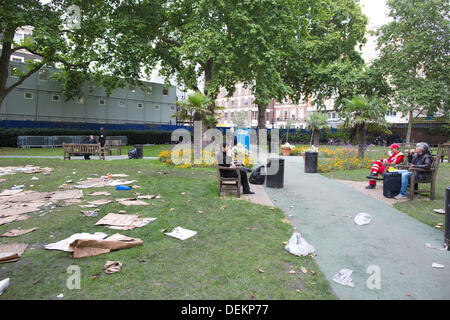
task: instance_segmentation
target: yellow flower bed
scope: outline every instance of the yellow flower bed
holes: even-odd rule
[[[194,158],[194,153],[192,149],[187,155],[183,155],[183,151],[179,150],[179,158],[182,159],[182,163],[176,164],[172,160],[171,155],[172,155],[170,150],[166,150],[161,152],[158,156],[158,160],[165,165],[176,166],[174,167],[181,168],[200,167],[211,168],[216,166],[215,156],[215,152],[211,152],[202,151],[202,159],[201,163],[195,163]],[[251,168],[256,163],[256,159],[250,155],[244,157],[242,162],[245,167]]]

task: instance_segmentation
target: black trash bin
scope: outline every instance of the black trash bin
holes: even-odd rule
[[[447,250],[449,250],[450,252],[450,186],[446,188],[445,208],[445,232],[444,239],[445,243],[447,246]]]
[[[318,171],[318,153],[316,152],[305,152],[305,173],[317,173]]]
[[[278,170],[275,174],[267,175],[266,178],[266,185],[267,187],[276,188],[283,188],[284,184],[284,165],[285,159],[281,158],[271,158],[267,159],[267,169],[266,173],[271,171],[269,171],[272,166],[276,166],[276,163],[278,163]]]
[[[134,146],[137,152],[137,159],[142,159],[143,157],[143,145],[141,144],[135,144]]]

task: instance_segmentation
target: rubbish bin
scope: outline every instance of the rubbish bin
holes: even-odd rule
[[[272,166],[276,166],[276,163],[278,163],[278,170],[276,173],[272,174],[266,176],[266,186],[272,188],[283,188],[284,182],[284,165],[285,159],[281,158],[270,158],[268,159],[267,160],[267,171],[265,172],[271,173],[273,172],[270,172]]]
[[[141,144],[135,144],[134,146],[137,152],[137,159],[142,159],[143,157],[143,145]]]
[[[447,250],[449,250],[450,252],[450,186],[446,188],[445,207],[445,232],[444,239],[445,243],[447,246]]]
[[[316,152],[307,152],[309,151],[305,152],[305,173],[317,173],[318,169],[318,153]]]

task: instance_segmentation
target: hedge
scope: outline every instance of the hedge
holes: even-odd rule
[[[34,129],[0,129],[0,147],[17,147],[17,137],[20,136],[87,136],[93,134],[98,136],[98,131],[88,130],[57,129]],[[106,136],[126,136],[129,145],[138,144],[162,144],[171,143],[171,131],[141,130],[105,130]]]

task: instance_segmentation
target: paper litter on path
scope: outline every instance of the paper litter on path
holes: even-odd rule
[[[359,226],[368,224],[371,222],[372,218],[373,217],[369,214],[365,213],[359,213],[355,216],[354,221]]]
[[[50,250],[59,250],[69,252],[69,247],[72,242],[83,239],[84,240],[96,240],[103,239],[107,237],[107,233],[95,232],[94,234],[84,233],[78,233],[74,234],[68,238],[65,239],[55,243],[49,244],[44,246],[45,249]]]
[[[342,285],[347,286],[354,287],[354,285],[353,281],[351,277],[353,271],[349,269],[343,268],[333,277],[333,281]]]
[[[181,240],[185,240],[194,236],[197,234],[197,231],[194,231],[182,228],[182,227],[179,226],[175,228],[169,233],[164,233],[167,235]]]
[[[40,228],[35,227],[30,229],[25,229],[21,230],[15,229],[10,230],[0,236],[4,237],[14,237],[29,233],[38,229]]]
[[[434,268],[438,268],[443,269],[445,266],[441,264],[434,262],[432,264],[433,269]]]
[[[7,278],[0,281],[0,295],[4,294],[3,293],[9,285],[10,280],[11,279]]]
[[[292,254],[298,256],[305,256],[311,253],[315,252],[315,248],[311,245],[305,240],[301,237],[300,233],[296,232],[294,232],[285,248],[287,250]]]

